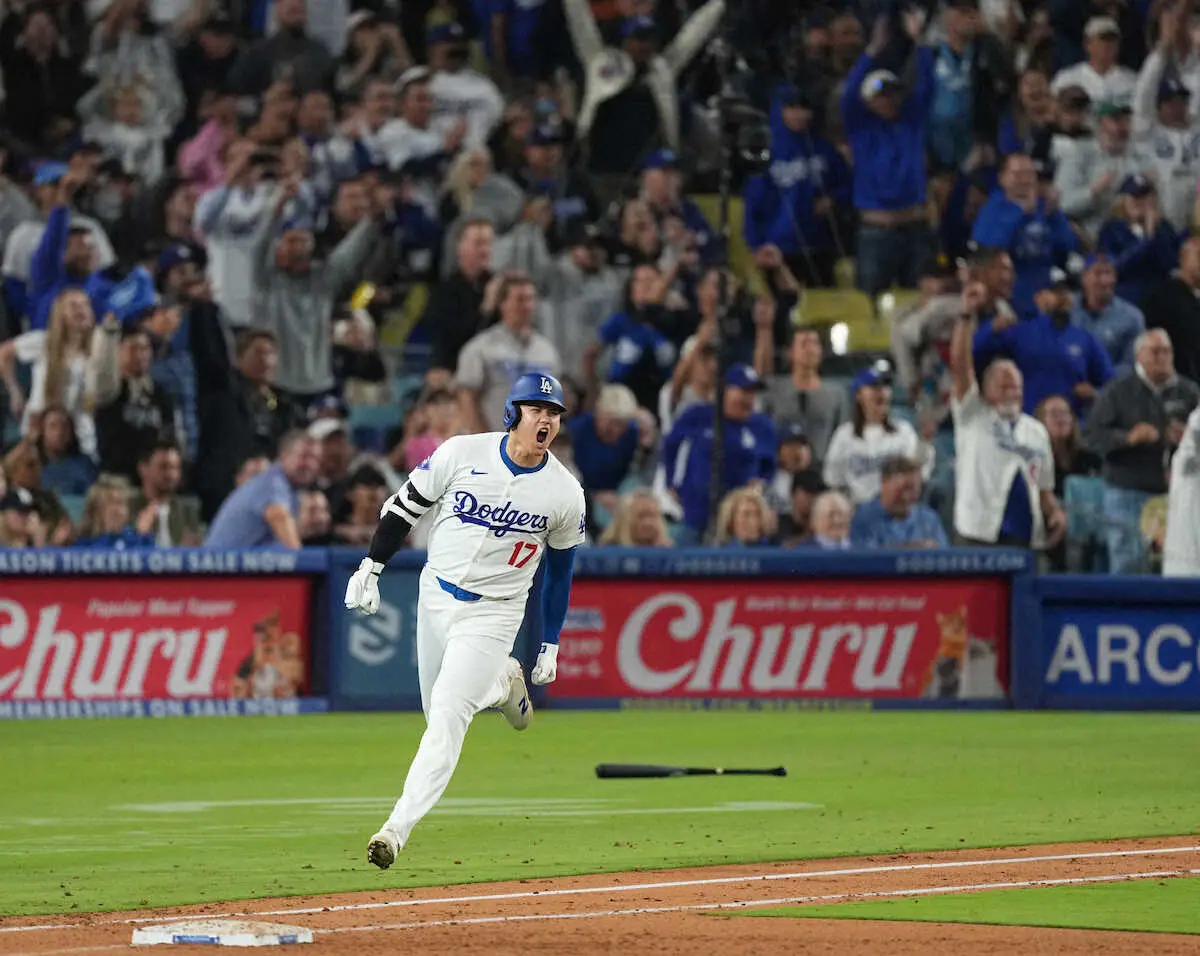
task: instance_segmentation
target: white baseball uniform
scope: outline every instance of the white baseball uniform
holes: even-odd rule
[[[1200,577],[1200,480],[1200,408],[1189,416],[1184,436],[1172,460],[1169,490],[1166,534],[1163,549],[1164,554],[1163,577]]]
[[[450,438],[413,472],[404,486],[383,507],[414,524],[427,510],[434,510],[426,563],[420,578],[417,621],[418,675],[427,727],[406,778],[402,794],[385,825],[404,846],[414,826],[440,799],[456,766],[468,727],[476,713],[504,702],[509,690],[508,659],[524,616],[527,597],[545,549],[568,550],[583,543],[585,506],[582,486],[551,453],[538,468],[519,468],[506,453],[508,436],[500,432]]]

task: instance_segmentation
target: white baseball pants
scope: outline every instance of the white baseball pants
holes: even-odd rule
[[[478,712],[502,704],[509,692],[508,659],[524,616],[524,599],[461,601],[442,589],[436,576],[426,567],[420,577],[416,636],[420,687],[427,726],[406,778],[402,793],[384,827],[396,834],[403,847],[414,827],[441,798],[456,767],[470,722]]]

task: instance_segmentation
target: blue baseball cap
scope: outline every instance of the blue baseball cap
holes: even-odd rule
[[[1165,79],[1160,83],[1157,94],[1157,103],[1160,104],[1169,99],[1177,97],[1186,98],[1190,98],[1191,94],[1190,89],[1177,78],[1170,77]]]
[[[529,136],[529,145],[541,146],[563,145],[565,138],[561,123],[547,122],[535,127]]]
[[[66,163],[55,161],[51,161],[40,164],[35,171],[34,182],[36,186],[54,185],[69,171]]]
[[[1040,284],[1040,289],[1070,289],[1072,286],[1072,278],[1066,271],[1060,268],[1054,267],[1049,270],[1046,280]]]
[[[890,386],[892,382],[892,372],[890,363],[886,360],[881,359],[869,367],[861,370],[855,375],[851,385],[851,392],[855,395],[862,387],[885,386]]]
[[[153,279],[148,271],[142,267],[137,267],[111,289],[106,300],[104,312],[114,314],[122,324],[132,322],[158,305],[158,299]]]
[[[812,97],[804,88],[794,84],[786,84],[779,89],[779,100],[782,107],[800,107],[812,109]]]
[[[1119,192],[1122,195],[1138,197],[1143,197],[1155,191],[1154,183],[1146,176],[1142,174],[1129,175],[1122,183]]]
[[[653,169],[677,168],[680,166],[677,154],[673,151],[668,149],[659,149],[650,154],[644,161],[641,167],[642,171]]]
[[[861,82],[859,91],[861,99],[868,102],[878,95],[900,89],[903,85],[896,74],[889,70],[881,69],[870,72]]]
[[[200,265],[203,261],[203,255],[200,251],[185,243],[177,243],[167,247],[159,254],[156,264],[157,273],[163,275],[184,262],[194,262]]]
[[[725,378],[726,386],[756,391],[765,388],[765,384],[752,366],[744,363],[737,363],[730,366],[727,370]]]
[[[454,22],[431,25],[427,30],[426,37],[427,44],[446,43],[462,43],[465,39],[465,31],[461,24]]]
[[[621,40],[631,37],[652,38],[657,38],[657,26],[655,20],[650,15],[639,15],[632,17],[626,18],[621,26],[620,33]]]

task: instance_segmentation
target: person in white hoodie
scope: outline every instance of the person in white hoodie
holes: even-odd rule
[[[271,215],[271,198],[275,185],[269,180],[272,169],[271,157],[249,140],[241,140],[231,145],[227,160],[225,184],[204,194],[197,203],[195,213],[195,229],[204,237],[208,258],[208,271],[215,300],[225,311],[234,329],[251,325],[254,314],[254,293],[252,274],[254,238],[260,224]],[[298,196],[290,202],[285,215],[290,219],[314,216],[316,209],[315,192],[310,184],[304,182]]]
[[[464,30],[460,24],[451,22],[431,26],[427,33],[428,62],[433,74],[430,80],[430,90],[433,95],[435,121],[439,125],[460,117],[466,121],[465,144],[470,147],[483,147],[503,117],[505,101],[496,84],[490,79],[467,67],[468,50]]]
[[[857,506],[879,495],[883,463],[888,459],[898,456],[914,459],[921,463],[922,477],[927,481],[932,472],[935,457],[933,447],[922,440],[908,422],[891,417],[891,366],[885,359],[859,372],[851,383],[854,400],[853,420],[842,424],[834,433],[825,455],[823,479],[830,488],[845,490]]]

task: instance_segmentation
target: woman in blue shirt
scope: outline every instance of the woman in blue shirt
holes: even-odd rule
[[[86,494],[97,476],[97,469],[93,461],[81,452],[72,418],[64,406],[56,404],[47,407],[41,415],[37,445],[42,467],[42,487],[59,495],[81,496]]]

